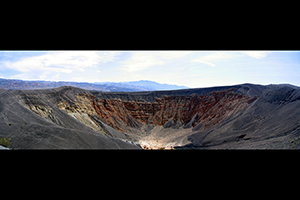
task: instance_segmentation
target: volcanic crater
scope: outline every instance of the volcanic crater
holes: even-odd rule
[[[279,148],[298,147],[298,141],[300,125],[300,90],[297,86],[283,85],[273,85],[265,86],[248,84],[241,85],[166,91],[124,92],[103,92],[91,91],[73,87],[62,87],[53,89],[37,90],[27,90],[3,91],[0,104],[5,105],[0,111],[0,115],[7,124],[8,115],[15,116],[18,108],[20,114],[27,117],[15,117],[15,124],[19,124],[22,128],[18,131],[16,126],[7,127],[1,126],[2,132],[7,131],[12,140],[12,148],[101,148],[131,148],[158,149],[172,148],[181,149],[190,148],[194,149],[217,148]],[[36,146],[21,137],[25,135],[35,141],[37,136],[44,136],[39,138]],[[31,132],[33,127],[45,127],[35,129],[39,133]],[[294,141],[291,147],[288,141]]]

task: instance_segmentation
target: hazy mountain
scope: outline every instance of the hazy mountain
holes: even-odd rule
[[[48,149],[81,149],[132,149],[150,148],[159,149],[165,148],[214,149],[300,149],[300,87],[285,84],[279,85],[268,85],[240,84],[242,85],[162,91],[122,92],[105,92],[93,91],[67,86],[52,89],[34,90],[10,90],[2,91],[0,97],[0,141],[10,140],[10,149],[33,149],[37,148]]]
[[[170,85],[166,84],[162,84],[151,81],[143,81],[125,82],[121,83],[107,82],[100,83],[100,82],[96,83],[74,82],[69,82],[61,81],[57,82],[53,81],[29,81],[9,79],[0,79],[0,88],[10,90],[20,90],[43,89],[49,89],[57,87],[65,86],[69,86],[76,87],[89,90],[93,90],[109,92],[115,91],[125,92],[144,91],[165,90],[184,89],[188,87],[182,86]]]
[[[145,80],[141,80],[139,81],[121,82],[117,83],[113,82],[95,82],[95,84],[106,84],[124,88],[129,88],[136,91],[147,91],[164,90],[173,90],[184,89],[188,89],[188,87],[184,86],[173,85],[167,84],[161,84],[153,81]]]

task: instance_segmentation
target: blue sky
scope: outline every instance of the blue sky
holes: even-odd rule
[[[118,82],[144,80],[149,80],[161,83],[181,85],[187,86],[191,88],[230,85],[245,83],[264,84],[262,85],[273,84],[287,83],[300,86],[300,51],[0,51],[0,78],[30,80],[66,81],[87,82]]]

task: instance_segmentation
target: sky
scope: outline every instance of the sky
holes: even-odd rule
[[[144,80],[149,80],[161,83],[174,84],[194,88],[231,85],[246,83],[260,84],[264,85],[286,83],[300,86],[300,51],[0,51],[0,78],[10,79],[33,80],[60,81],[89,82],[122,82]]]

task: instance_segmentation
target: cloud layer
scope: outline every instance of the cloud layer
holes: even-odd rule
[[[201,56],[191,61],[196,62],[197,62],[209,65],[213,67],[216,65],[212,62],[217,61],[223,59],[225,59],[233,57],[233,55],[223,52],[214,52],[212,53],[207,55]]]
[[[143,51],[139,52],[132,52],[132,56],[128,59],[126,61],[122,62],[122,69],[129,72],[135,72],[139,71],[144,70],[152,66],[157,66],[166,64],[176,59],[178,59],[188,55],[192,53],[191,51],[149,51]]]
[[[234,84],[248,82],[265,84],[267,83],[288,82],[295,83],[299,82],[300,67],[296,68],[299,64],[300,52],[235,51],[106,51],[31,51],[27,52],[23,51],[0,51],[0,78],[33,80],[71,81],[84,82],[114,82],[143,80],[150,80],[162,83],[169,83],[191,87],[198,87]]]
[[[29,73],[37,78],[43,79],[49,76],[54,77],[59,77],[60,73],[71,73],[76,71],[79,72],[84,72],[86,68],[98,66],[104,63],[115,61],[118,54],[118,52],[106,52],[84,51],[70,51],[68,52],[50,52],[44,55],[26,57],[20,60],[15,62],[7,61],[2,62],[2,65],[6,67],[22,73],[15,76],[14,78],[29,77]]]
[[[253,58],[259,59],[265,57],[272,52],[262,51],[242,51],[242,53],[247,55],[248,56],[252,57]]]

